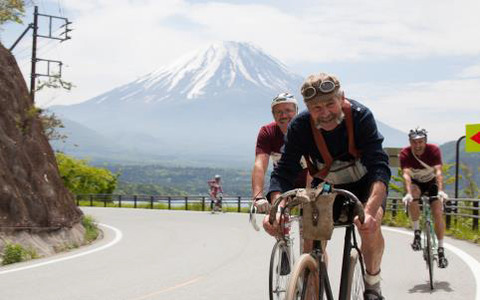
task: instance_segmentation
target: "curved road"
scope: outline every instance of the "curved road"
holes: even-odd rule
[[[111,300],[198,299],[268,299],[268,267],[270,251],[274,241],[263,232],[255,232],[248,223],[246,214],[212,214],[203,212],[101,208],[84,208],[85,213],[92,215],[100,222],[110,227],[103,227],[105,238],[91,246],[52,257],[0,268],[0,299],[35,299],[39,300],[92,299]],[[420,253],[414,253],[409,246],[411,236],[409,231],[385,228],[386,249],[382,268],[383,290],[387,299],[480,299],[478,282],[480,277],[480,247],[470,243],[446,238],[447,252],[450,264],[447,270],[436,269],[436,291],[430,292],[427,281],[427,272]],[[338,230],[329,244],[331,279],[337,279],[342,242],[342,230]],[[335,294],[338,283],[333,282]]]

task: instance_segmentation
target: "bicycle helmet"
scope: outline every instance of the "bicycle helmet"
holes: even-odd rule
[[[217,175],[214,176],[215,179],[221,179],[221,176],[217,174]]]
[[[277,95],[272,101],[271,105],[272,113],[273,111],[274,106],[275,106],[282,103],[293,103],[295,106],[296,111],[298,114],[298,103],[294,96],[291,94],[287,92],[285,92]]]
[[[425,129],[421,129],[417,127],[416,129],[411,129],[408,135],[410,140],[420,139],[423,138],[426,140],[427,140],[427,132]]]

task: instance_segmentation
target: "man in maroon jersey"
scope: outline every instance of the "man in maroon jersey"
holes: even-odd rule
[[[284,143],[284,135],[286,134],[289,123],[298,114],[298,104],[294,96],[288,93],[281,93],[272,100],[271,107],[274,120],[275,121],[261,127],[257,139],[255,154],[255,161],[252,173],[252,197],[257,204],[257,208],[261,211],[265,211],[268,204],[264,196],[264,177],[267,170],[270,158],[272,159],[273,165],[275,167],[280,158]],[[295,188],[305,188],[307,184],[308,171],[305,160],[302,156],[299,166],[303,169],[300,173],[295,183]]]
[[[437,265],[441,268],[446,268],[448,264],[444,251],[443,242],[445,227],[442,214],[443,210],[443,201],[447,200],[448,196],[443,190],[442,160],[441,156],[441,152],[438,146],[426,143],[427,139],[427,134],[426,129],[416,129],[410,131],[409,136],[410,146],[403,149],[400,154],[400,164],[405,182],[406,194],[403,199],[404,204],[409,206],[409,213],[413,223],[414,231],[414,239],[412,244],[412,248],[415,252],[421,250],[421,233],[419,221],[420,211],[418,202],[411,200],[419,198],[424,194],[431,196],[437,196],[438,198],[430,200],[430,204],[435,225],[435,230],[438,240],[438,254],[439,260]]]

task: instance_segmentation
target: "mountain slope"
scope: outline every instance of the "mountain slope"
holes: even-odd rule
[[[134,81],[118,87],[82,103],[69,106],[58,106],[50,108],[60,116],[84,124],[110,139],[130,145],[139,146],[144,151],[152,154],[171,155],[190,160],[194,160],[239,159],[251,164],[254,153],[255,141],[260,127],[272,120],[270,104],[271,99],[280,92],[289,91],[296,95],[302,103],[298,90],[304,77],[291,73],[283,64],[253,45],[235,42],[221,42],[186,56],[166,67],[161,68]],[[379,122],[379,128],[386,138],[386,146],[398,146],[403,145],[404,134]]]

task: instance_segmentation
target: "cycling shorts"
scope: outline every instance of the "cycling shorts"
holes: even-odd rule
[[[418,186],[419,190],[420,188],[421,195],[426,195],[430,197],[439,195],[438,194],[438,186],[435,178],[427,182],[423,183],[412,179],[412,184]],[[432,202],[439,199],[435,198],[430,200],[430,202]]]

